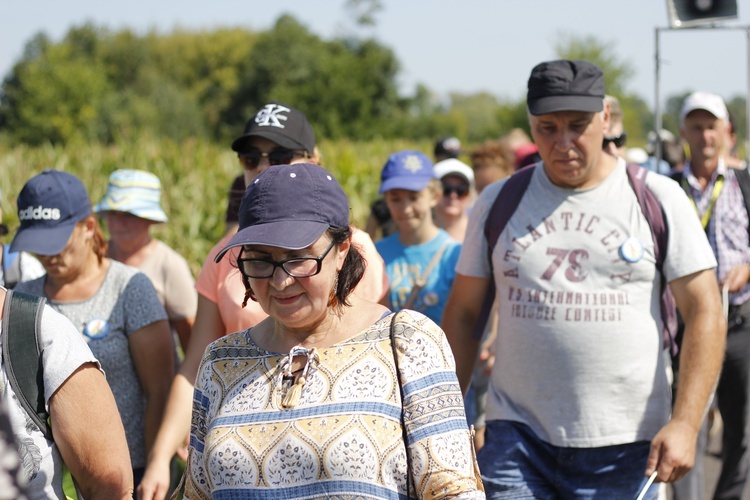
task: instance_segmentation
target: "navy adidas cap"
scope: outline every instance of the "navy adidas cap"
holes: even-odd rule
[[[51,169],[47,169],[26,182],[17,199],[18,215],[20,226],[11,244],[11,252],[24,251],[41,255],[57,255],[65,248],[76,224],[84,219],[92,213],[91,204],[86,190],[82,182],[70,173]]]
[[[311,245],[331,227],[347,227],[349,223],[349,200],[341,187],[331,174],[317,164],[272,165],[253,179],[243,196],[239,211],[239,230],[216,256],[215,261],[219,262],[229,249],[246,245],[264,245],[294,250],[302,249]]]

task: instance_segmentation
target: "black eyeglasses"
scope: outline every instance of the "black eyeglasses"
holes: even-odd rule
[[[619,136],[611,137],[604,137],[603,142],[603,148],[605,148],[610,144],[608,143],[613,143],[617,149],[618,148],[622,147],[626,144],[627,138],[627,132],[622,132]]]
[[[335,244],[333,240],[323,254],[318,257],[300,257],[288,259],[281,261],[275,261],[266,259],[246,258],[241,257],[237,259],[237,264],[240,271],[245,277],[259,279],[272,277],[277,267],[281,267],[288,275],[297,278],[302,278],[314,276],[320,273],[323,261]]]
[[[451,185],[443,184],[443,195],[446,197],[450,197],[454,193],[460,198],[467,196],[469,192],[469,186],[465,185]]]
[[[307,151],[301,150],[277,149],[268,153],[264,153],[256,148],[252,148],[241,152],[238,155],[243,161],[246,167],[252,169],[257,168],[262,157],[267,158],[270,165],[290,164],[295,156],[300,156],[307,157]]]

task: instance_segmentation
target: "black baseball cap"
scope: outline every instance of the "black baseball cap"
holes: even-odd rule
[[[605,88],[602,70],[596,65],[586,61],[574,60],[556,60],[538,64],[532,71],[528,81],[527,105],[529,112],[533,115],[540,115],[563,111],[599,112],[603,109],[603,101],[605,94]]]
[[[290,106],[277,102],[272,102],[267,104],[256,113],[247,123],[241,136],[234,140],[231,147],[235,151],[240,153],[246,149],[246,144],[250,137],[263,137],[285,148],[293,150],[306,150],[310,156],[314,154],[315,142],[314,132],[304,113]]]
[[[461,153],[461,143],[459,139],[455,137],[445,137],[437,140],[434,147],[434,156],[437,157],[443,156],[449,158],[457,158]]]

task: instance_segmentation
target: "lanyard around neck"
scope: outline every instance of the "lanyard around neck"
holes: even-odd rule
[[[711,216],[717,200],[723,188],[725,180],[723,175],[719,174],[714,184],[709,204],[706,211],[702,216],[693,196],[689,196],[694,205],[698,214],[701,218],[701,223],[705,231],[707,229]],[[683,177],[682,182],[683,187],[686,192],[690,193],[688,181],[686,177]]]

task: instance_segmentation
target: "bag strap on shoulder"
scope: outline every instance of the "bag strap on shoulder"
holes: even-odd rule
[[[498,194],[489,212],[485,223],[484,232],[488,247],[487,253],[490,269],[490,282],[476,323],[472,335],[473,339],[478,340],[482,337],[485,327],[490,316],[495,298],[495,284],[492,257],[493,252],[500,235],[520,203],[528,187],[534,171],[535,165],[530,165],[519,170],[508,178]]]
[[[412,473],[411,460],[409,453],[409,440],[406,425],[405,413],[406,395],[404,389],[399,359],[400,355],[396,342],[396,336],[395,334],[396,326],[401,310],[392,314],[389,332],[390,341],[392,349],[396,371],[396,377],[401,396],[401,406],[402,404],[401,417],[402,437],[406,451],[407,473],[406,482],[407,480],[407,498],[412,498],[410,495],[414,488]]]
[[[626,165],[626,171],[628,179],[643,213],[650,226],[655,247],[654,249],[657,269],[661,272],[666,256],[668,240],[668,229],[666,219],[659,201],[653,193],[646,185],[646,177],[650,171],[639,165],[630,163]]]
[[[750,215],[750,171],[748,171],[748,167],[740,169],[735,169],[734,172],[740,188],[747,213]]]
[[[7,291],[2,323],[3,338],[2,345],[2,354],[8,379],[22,406],[47,439],[52,440],[52,429],[48,422],[49,416],[45,402],[43,372],[42,353],[39,337],[41,326],[42,310],[46,302],[45,298],[15,291]]]
[[[662,322],[662,336],[663,346],[670,349],[672,356],[676,356],[679,348],[677,340],[678,320],[675,300],[666,280],[663,269],[668,247],[669,233],[666,217],[659,201],[651,190],[646,185],[646,178],[649,173],[644,167],[634,164],[627,164],[626,169],[628,179],[635,194],[644,216],[649,224],[654,245],[655,264],[660,276],[660,307]]]

